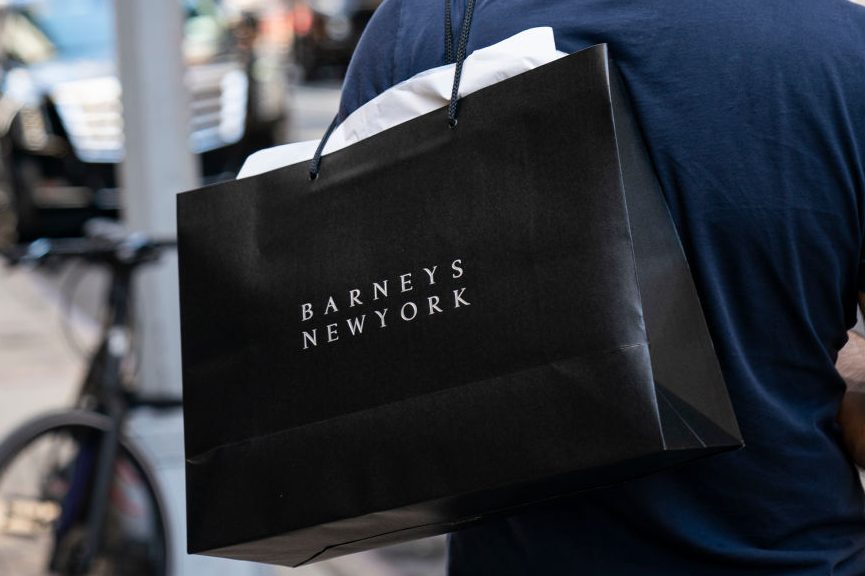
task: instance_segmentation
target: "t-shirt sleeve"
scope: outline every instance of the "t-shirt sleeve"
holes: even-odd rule
[[[400,22],[400,13],[402,0],[385,0],[374,13],[365,30],[351,59],[343,86],[338,116],[340,122],[355,110],[393,85],[395,49]]]

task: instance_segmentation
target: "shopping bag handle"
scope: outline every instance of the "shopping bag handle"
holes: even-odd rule
[[[309,171],[309,177],[310,181],[316,180],[320,172],[322,156],[324,148],[329,138],[339,122],[338,121],[339,118],[338,113],[333,119],[325,132],[318,145],[310,164]]]
[[[476,0],[468,0],[460,34],[459,41],[454,55],[454,42],[452,24],[452,0],[445,0],[445,56],[446,64],[455,63],[455,72],[450,101],[448,107],[448,125],[454,129],[458,123],[458,96],[462,73]],[[321,170],[321,162],[324,148],[332,133],[338,124],[338,114],[332,121],[319,143],[309,166],[309,180],[316,180]]]
[[[458,101],[458,94],[471,26],[475,4],[475,0],[468,0],[460,34],[459,42],[457,46],[455,59],[453,53],[452,8],[452,0],[445,0],[445,31],[446,57],[447,63],[455,62],[455,73],[450,102],[448,108],[448,123],[451,128],[456,127],[457,123]]]

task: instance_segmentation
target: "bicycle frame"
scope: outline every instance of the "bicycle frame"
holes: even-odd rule
[[[92,483],[92,490],[83,489],[74,491],[79,497],[90,496],[87,514],[87,536],[83,554],[74,570],[85,575],[102,544],[115,465],[127,406],[122,393],[122,367],[131,347],[128,337],[132,270],[129,266],[119,265],[112,267],[112,277],[108,295],[109,317],[81,390],[81,396],[91,393],[95,395],[96,405],[95,410],[108,416],[111,423],[99,440],[94,474],[91,480],[86,473],[76,471],[76,482]],[[51,562],[52,567],[56,562],[60,542],[64,535],[61,530],[68,527],[61,524],[55,538]],[[76,510],[80,502],[63,502]],[[92,455],[81,454],[78,459],[88,460]]]
[[[181,406],[180,399],[139,399],[125,390],[124,369],[132,348],[131,337],[131,312],[134,274],[140,266],[157,261],[162,250],[176,246],[174,240],[153,240],[141,234],[127,234],[114,224],[94,221],[87,238],[79,239],[42,240],[2,253],[12,265],[22,262],[40,263],[49,258],[78,258],[105,266],[111,271],[111,279],[107,292],[108,315],[95,351],[90,358],[88,371],[80,387],[76,404],[82,414],[90,414],[100,418],[100,426],[84,426],[93,432],[94,443],[83,444],[74,458],[70,489],[61,505],[61,520],[56,524],[49,557],[50,568],[65,575],[86,574],[104,545],[111,493],[121,446],[128,451],[130,446],[123,436],[123,428],[128,410],[138,406],[147,406],[159,409]],[[163,536],[168,532],[152,476],[138,458],[139,466],[158,508]],[[64,558],[63,549],[72,529],[83,537],[83,546],[75,545],[73,558]]]

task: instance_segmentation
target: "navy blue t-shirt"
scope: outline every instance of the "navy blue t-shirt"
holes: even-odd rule
[[[666,197],[686,249],[747,448],[613,488],[596,491],[565,504],[459,532],[450,541],[452,575],[785,575],[865,575],[865,521],[862,489],[854,466],[842,450],[835,418],[845,387],[833,364],[855,318],[856,292],[865,288],[861,275],[865,218],[865,7],[843,0],[478,0],[468,50],[490,45],[529,27],[552,25],[559,49],[569,52],[607,42],[622,71]],[[342,116],[414,73],[444,64],[443,2],[439,0],[386,0],[373,18],[350,67],[343,91]],[[454,28],[460,24],[466,0],[454,0]]]

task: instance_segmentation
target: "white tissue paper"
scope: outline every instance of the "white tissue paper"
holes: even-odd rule
[[[455,65],[451,64],[424,71],[392,87],[353,112],[333,132],[324,149],[325,155],[407,121],[447,105],[452,91]],[[463,97],[486,87],[553,61],[567,54],[556,50],[552,27],[539,27],[526,30],[496,44],[475,51],[465,59],[459,93]],[[313,158],[319,140],[310,140],[260,150],[248,157],[238,175],[238,179],[252,176]]]

